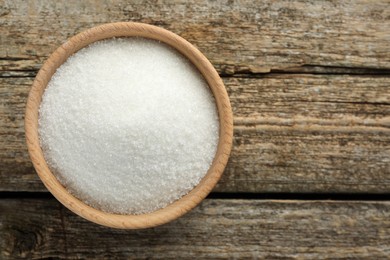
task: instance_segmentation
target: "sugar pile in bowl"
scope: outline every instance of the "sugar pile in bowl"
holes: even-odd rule
[[[51,170],[60,182],[71,194],[93,207],[106,212],[121,214],[140,214],[152,212],[165,207],[186,194],[196,186],[205,175],[211,165],[216,152],[219,135],[218,114],[213,96],[204,78],[191,63],[174,49],[162,43],[148,39],[134,38],[113,39],[96,42],[82,49],[69,58],[56,72],[49,83],[44,93],[39,112],[39,137],[44,156]]]

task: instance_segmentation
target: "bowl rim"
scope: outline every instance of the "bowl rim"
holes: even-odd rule
[[[72,37],[54,51],[45,62],[39,71],[33,83],[28,96],[25,115],[25,129],[26,141],[30,157],[39,177],[50,192],[66,207],[81,217],[98,224],[114,228],[127,229],[135,229],[152,227],[164,224],[180,217],[198,205],[212,190],[222,175],[231,151],[233,135],[233,115],[228,95],[222,80],[213,66],[199,50],[187,41],[174,33],[159,27],[142,23],[128,22],[120,22],[100,25],[84,31]],[[51,172],[44,158],[39,139],[38,128],[39,108],[45,88],[55,72],[72,54],[94,42],[115,37],[142,37],[157,40],[169,45],[178,51],[192,63],[200,72],[208,83],[216,102],[219,118],[220,129],[217,150],[211,166],[198,185],[187,194],[166,207],[150,213],[135,215],[125,215],[109,213],[93,208],[69,193]]]

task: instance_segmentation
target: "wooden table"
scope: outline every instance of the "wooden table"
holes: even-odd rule
[[[184,1],[90,1],[38,1],[7,0],[0,3],[0,259],[31,258],[90,258],[251,258],[282,259],[358,258],[377,259],[390,258],[390,140],[390,2],[385,0],[371,1],[270,1],[202,0],[191,3]],[[40,182],[29,160],[24,140],[23,117],[27,94],[38,69],[53,50],[75,33],[99,24],[118,21],[137,21],[161,26],[182,36],[198,47],[211,61],[223,78],[229,93],[234,113],[234,145],[228,167],[214,193],[192,212],[176,221],[153,229],[129,231],[105,228],[86,221],[68,211],[51,196]]]

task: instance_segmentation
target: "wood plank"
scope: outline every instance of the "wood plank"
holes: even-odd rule
[[[388,74],[390,67],[390,49],[389,42],[390,12],[387,0],[368,1],[364,0],[354,1],[277,1],[269,0],[259,3],[249,0],[240,1],[230,0],[211,1],[203,0],[192,3],[183,0],[165,1],[138,1],[130,3],[123,1],[96,0],[82,1],[4,0],[0,7],[0,68],[7,75],[12,72],[37,70],[50,53],[67,39],[76,33],[99,24],[116,21],[133,21],[159,25],[182,36],[197,46],[212,62],[222,74],[249,73],[263,73],[272,70],[303,71],[324,71],[324,67],[334,71],[334,67],[385,69]]]
[[[185,258],[200,257],[209,259],[224,258],[241,259],[245,258],[284,259],[349,259],[353,258],[366,259],[386,259],[390,253],[390,202],[342,202],[320,201],[271,201],[249,200],[207,200],[187,215],[167,225],[145,230],[115,230],[96,225],[80,218],[64,208],[56,200],[34,199],[17,200],[4,198],[0,202],[0,238],[0,258],[5,260],[20,258],[35,259],[39,258],[84,259],[108,259]]]
[[[234,146],[227,169],[217,189],[219,191],[242,192],[382,192],[387,193],[390,187],[390,77],[360,77],[323,75],[319,76],[307,75],[279,75],[277,76],[267,76],[257,79],[227,79],[225,83],[228,89],[234,112],[235,133]]]
[[[216,190],[220,192],[327,192],[388,193],[390,185],[390,77],[382,76],[318,75],[305,75],[272,74],[256,78],[224,78],[234,111],[235,130],[233,151],[225,173]],[[23,116],[26,97],[33,78],[0,78],[0,150],[0,191],[46,191],[34,171],[29,160],[24,141]]]

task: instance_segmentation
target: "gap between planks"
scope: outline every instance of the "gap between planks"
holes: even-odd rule
[[[287,201],[291,201],[295,200],[300,201],[390,201],[390,193],[261,193],[239,192],[236,193],[232,192],[211,192],[205,199],[232,200],[264,200]],[[0,192],[0,199],[54,199],[53,195],[47,191],[39,191],[35,192]]]

